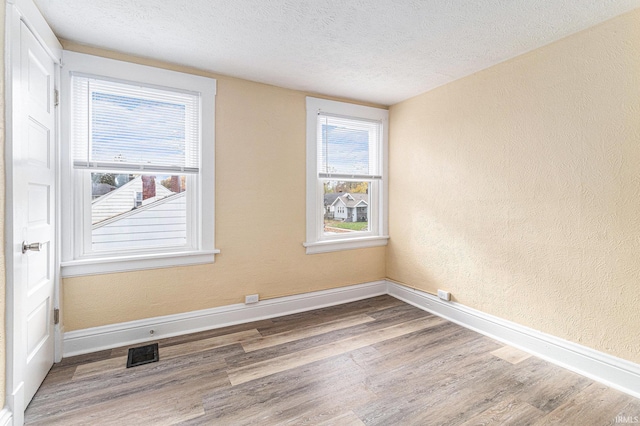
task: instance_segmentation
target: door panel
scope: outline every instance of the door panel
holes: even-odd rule
[[[41,243],[40,251],[30,250],[19,255],[17,265],[21,273],[16,275],[16,285],[23,288],[22,319],[26,336],[24,340],[26,360],[25,376],[25,409],[53,364],[54,356],[53,314],[54,298],[54,281],[55,191],[55,118],[53,100],[55,73],[55,64],[27,27],[22,22],[20,46],[20,82],[19,91],[21,102],[18,109],[20,129],[13,160],[14,176],[13,184],[14,196],[14,242],[21,246],[22,239],[28,243]]]
[[[46,185],[30,183],[28,186],[28,226],[34,229],[37,227],[47,226],[51,225],[49,212],[50,196],[49,197],[50,186]]]
[[[30,120],[27,138],[27,160],[30,165],[48,168],[50,167],[49,160],[50,162],[51,142],[50,133],[46,127],[44,127],[34,120]]]
[[[49,333],[48,320],[47,316],[50,309],[48,298],[31,312],[27,319],[28,340],[27,345],[27,359],[29,360],[37,356],[38,351],[42,345],[46,344]]]
[[[50,113],[51,111],[49,107],[50,99],[49,91],[52,80],[47,64],[42,62],[42,56],[36,53],[38,52],[28,51],[27,88],[30,101],[36,105],[40,110],[46,113]]]
[[[49,243],[43,244],[40,252],[32,252],[27,254],[28,257],[27,262],[27,295],[28,297],[32,296],[34,292],[44,285],[47,285],[50,280],[50,270],[49,259],[50,255],[49,250]]]

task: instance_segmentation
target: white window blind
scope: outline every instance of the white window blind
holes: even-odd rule
[[[381,121],[337,116],[319,112],[318,117],[317,137],[318,157],[318,177],[332,179],[381,180],[381,175],[378,149],[381,135]]]
[[[160,173],[175,172],[190,174],[198,173],[200,165],[200,94],[110,80],[79,74],[72,74],[72,135],[74,168],[101,170],[136,170]]]

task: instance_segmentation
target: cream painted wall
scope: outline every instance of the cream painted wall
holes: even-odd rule
[[[0,6],[0,57],[2,57],[2,61],[0,61],[0,171],[0,274],[0,380],[0,407],[4,407],[5,399],[6,375],[6,330],[5,326],[6,290],[5,249],[4,243],[5,225],[5,169],[4,165],[5,129],[5,110],[4,73],[5,69],[4,56],[5,22],[5,8]]]
[[[64,323],[66,331],[244,302],[244,295],[258,293],[264,299],[315,291],[382,279],[385,275],[385,247],[306,256],[302,243],[305,239],[305,128],[306,118],[304,93],[222,76],[212,76],[218,79],[218,93],[216,101],[216,247],[221,250],[214,264],[65,279],[63,283]],[[201,72],[123,56],[63,42],[66,49],[96,54],[205,75]]]
[[[387,248],[387,277],[431,293],[441,288],[452,292],[454,300],[476,309],[635,362],[640,362],[640,194],[640,8],[593,28],[393,106],[390,111],[390,244]]]

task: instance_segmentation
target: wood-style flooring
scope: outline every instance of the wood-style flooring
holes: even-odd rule
[[[610,425],[640,417],[640,400],[612,389],[423,311],[389,296],[382,296],[338,306],[158,341],[160,361],[126,369],[127,347],[64,359],[53,367],[25,413],[27,425],[153,425],[172,424],[195,425],[503,425]]]

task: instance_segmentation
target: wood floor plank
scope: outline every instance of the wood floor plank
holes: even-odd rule
[[[590,385],[593,382],[587,378],[572,372],[556,366],[534,357],[532,357],[519,364],[517,369],[515,369],[513,374],[515,379],[525,384],[525,388],[513,395],[546,413],[549,413]]]
[[[242,341],[242,346],[246,352],[250,352],[296,341],[301,339],[351,327],[357,325],[368,323],[375,320],[367,314],[361,314],[350,317],[331,321],[317,325],[309,326],[263,337],[261,336],[251,340]]]
[[[104,350],[96,352],[69,357],[61,359],[61,362],[56,364],[56,367],[63,367],[74,366],[97,361],[107,359],[111,357],[111,350]]]
[[[536,422],[535,425],[550,425],[554,424],[563,425],[569,424],[582,425],[605,425],[615,421],[615,417],[629,401],[629,397],[619,392],[597,383],[592,383],[582,391]]]
[[[307,364],[367,346],[381,341],[390,339],[442,323],[445,320],[435,317],[423,318],[377,330],[361,335],[330,343],[320,347],[301,351],[259,362],[251,365],[229,370],[229,376],[231,383],[235,385],[250,381],[292,368]]]
[[[506,425],[513,425],[526,426],[531,425],[546,413],[524,402],[514,399],[506,399],[466,421],[460,424],[463,426],[488,426],[493,425],[497,426]]]
[[[379,321],[392,321],[402,317],[406,318],[409,317],[413,318],[422,317],[430,317],[435,315],[419,309],[416,310],[414,306],[403,303],[383,308],[368,313],[368,315]]]
[[[352,410],[347,412],[339,415],[330,419],[325,420],[320,423],[317,423],[318,426],[364,426],[365,424],[358,418]]]
[[[617,425],[624,424],[640,424],[640,399],[632,399],[628,404],[623,407],[621,411],[616,414],[614,418],[610,424],[612,425],[617,424]]]
[[[505,346],[492,352],[492,354],[512,364],[517,364],[531,357],[531,354],[520,350],[510,346]]]
[[[66,366],[61,367],[53,368],[45,378],[42,385],[45,389],[54,387],[58,385],[61,385],[70,381],[75,373],[77,365],[72,365],[68,367]]]

